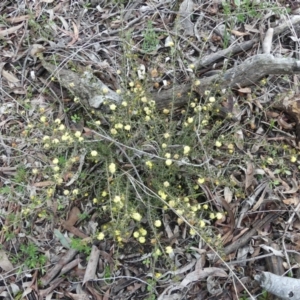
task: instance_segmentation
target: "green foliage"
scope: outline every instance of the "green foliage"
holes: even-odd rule
[[[159,42],[158,38],[155,32],[151,21],[148,21],[147,26],[144,32],[143,33],[144,40],[143,41],[142,47],[143,51],[147,52],[151,52],[155,50],[156,50],[157,46],[158,46]]]
[[[83,253],[86,253],[84,254],[89,255],[91,251],[91,247],[90,246],[86,241],[79,238],[71,238],[71,242],[70,244],[71,248]]]
[[[45,264],[47,260],[46,256],[42,254],[40,254],[39,250],[36,245],[30,242],[26,245],[27,244],[22,244],[20,247],[20,253],[16,256],[24,262],[24,265],[30,269],[38,268],[42,268]]]

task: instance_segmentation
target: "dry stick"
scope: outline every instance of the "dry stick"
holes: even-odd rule
[[[71,249],[66,253],[65,253],[63,257],[59,260],[53,268],[53,269],[48,272],[45,276],[41,278],[41,282],[42,286],[44,286],[48,285],[51,281],[61,270],[69,261],[71,261],[78,252],[78,250],[72,249]]]
[[[100,250],[94,245],[93,244],[89,260],[85,273],[83,280],[83,286],[87,281],[95,279],[96,270],[98,265],[98,262],[100,254]]]
[[[258,230],[264,226],[270,223],[281,215],[283,212],[274,213],[272,212],[268,212],[268,213],[262,220],[258,220],[253,224],[253,228],[251,229],[247,232],[240,238],[236,241],[228,246],[225,247],[224,251],[226,255],[227,255],[235,251],[241,247],[243,247],[253,236],[257,234]]]

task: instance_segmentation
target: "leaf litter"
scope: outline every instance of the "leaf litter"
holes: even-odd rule
[[[30,222],[13,223],[9,214],[21,215],[21,210],[26,208],[27,199],[22,199],[22,190],[29,189],[32,196],[40,189],[52,186],[54,182],[37,176],[30,178],[30,185],[23,184],[22,168],[41,168],[42,163],[52,164],[33,138],[28,142],[24,133],[25,122],[40,122],[40,108],[48,118],[54,122],[54,115],[58,110],[62,120],[67,120],[64,109],[70,102],[68,79],[73,73],[64,69],[66,63],[76,70],[76,64],[89,68],[102,89],[107,88],[115,100],[121,101],[115,91],[121,85],[117,70],[121,70],[122,42],[139,58],[138,78],[143,81],[149,69],[151,80],[148,87],[151,92],[167,90],[173,85],[185,84],[193,79],[193,64],[196,74],[203,76],[221,74],[222,70],[240,63],[260,48],[256,44],[262,31],[268,33],[263,14],[251,16],[241,4],[225,4],[217,1],[200,3],[185,0],[177,8],[170,0],[162,3],[148,1],[144,3],[129,2],[122,7],[105,2],[88,6],[61,1],[58,5],[53,1],[39,1],[21,6],[19,10],[9,0],[0,4],[5,15],[1,22],[1,98],[0,118],[2,147],[1,154],[0,181],[1,221],[2,225],[0,263],[3,281],[0,296],[7,300],[20,294],[24,297],[30,295],[40,299],[65,296],[71,299],[203,299],[210,297],[237,299],[245,294],[256,295],[258,290],[251,282],[256,273],[264,270],[276,273],[275,269],[270,270],[266,259],[259,256],[261,249],[281,259],[286,271],[292,268],[289,259],[291,252],[281,250],[283,246],[297,252],[300,243],[292,224],[297,228],[298,211],[288,218],[298,205],[299,184],[298,167],[289,156],[297,156],[299,148],[296,142],[298,118],[297,96],[289,97],[297,81],[295,77],[269,75],[268,82],[253,83],[259,88],[239,87],[231,95],[225,96],[220,110],[232,114],[226,125],[218,129],[220,137],[233,128],[234,138],[232,142],[245,159],[233,163],[223,153],[228,150],[223,148],[216,159],[206,158],[200,161],[212,168],[220,168],[220,175],[228,168],[231,180],[239,187],[239,195],[229,187],[201,185],[207,201],[220,211],[224,210],[228,213],[223,219],[209,223],[212,231],[222,235],[225,248],[216,249],[190,234],[188,222],[180,227],[172,214],[164,214],[162,239],[175,246],[168,263],[162,259],[157,260],[159,276],[151,269],[152,255],[128,239],[128,251],[118,249],[114,241],[94,241],[89,256],[70,247],[72,237],[79,237],[89,245],[94,223],[79,219],[84,214],[95,218],[91,202],[84,205],[79,202],[65,206],[65,216],[58,216],[59,194],[47,203],[47,210],[53,214],[52,222],[36,213]],[[280,31],[287,16],[285,9],[286,2],[272,4],[284,12],[279,14],[270,10],[268,17],[275,27],[273,41],[265,40],[264,51],[293,56],[299,21],[293,23],[288,34]],[[14,259],[20,252],[20,245],[33,241],[48,260],[43,270],[21,269],[22,256],[19,262]],[[78,153],[78,167],[64,176],[68,187],[77,181],[86,165],[86,153]],[[146,20],[151,20],[156,49],[142,43],[143,35],[148,29]],[[169,63],[171,57],[163,52],[173,47],[181,53],[175,71]],[[33,45],[41,45],[44,59],[52,55],[57,67],[41,60]],[[18,112],[26,106],[28,93],[32,94],[29,121]],[[264,100],[267,93],[272,100],[279,94],[286,101],[274,106]],[[271,142],[283,151],[277,159],[269,150]],[[80,129],[88,138],[95,138],[88,124]],[[9,200],[7,187],[14,193],[15,202]],[[133,76],[132,72],[125,61],[126,76]],[[7,228],[11,228],[15,235],[12,239],[6,233]],[[78,93],[85,93],[84,86],[78,84]],[[34,134],[38,140],[42,135],[37,127]],[[129,44],[124,35],[129,34],[133,43]],[[294,148],[291,152],[285,151],[286,144]],[[238,272],[241,266],[246,270],[244,275]],[[229,10],[235,13],[235,18],[225,12]],[[35,16],[34,23],[30,16],[28,10]],[[176,29],[176,14],[180,23]],[[44,36],[39,35],[44,25]],[[185,61],[189,61],[189,68],[185,67]],[[57,74],[57,82],[51,80]],[[157,149],[151,143],[149,149]],[[50,21],[43,23],[43,17]],[[88,170],[97,171],[96,167]],[[174,269],[170,270],[171,261]]]

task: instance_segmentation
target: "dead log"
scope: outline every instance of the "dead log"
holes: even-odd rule
[[[181,106],[187,103],[188,99],[190,98],[188,94],[193,90],[202,96],[205,91],[220,91],[224,89],[231,89],[249,86],[253,85],[266,76],[272,74],[277,74],[279,75],[286,74],[290,75],[295,74],[300,74],[300,61],[292,58],[276,58],[270,54],[260,54],[249,58],[239,65],[222,73],[212,76],[200,79],[201,84],[198,86],[193,86],[191,83],[177,86],[169,90],[165,90],[158,92],[152,92],[152,97],[155,101],[158,108],[166,108],[172,106]]]

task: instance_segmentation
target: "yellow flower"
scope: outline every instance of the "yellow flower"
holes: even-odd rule
[[[116,165],[113,163],[111,163],[108,168],[109,168],[109,172],[113,174],[116,172]]]
[[[138,212],[134,212],[131,216],[133,219],[139,222],[141,221],[142,217]]]
[[[105,86],[102,90],[103,94],[107,94],[108,92],[108,90]]]
[[[127,101],[123,101],[121,104],[122,106],[127,107],[128,105]]]
[[[187,123],[191,124],[192,122],[193,124],[194,118],[193,117],[189,117],[187,120]]]
[[[61,124],[58,129],[61,131],[65,130],[65,126],[62,124]]]
[[[201,228],[205,227],[206,223],[205,225],[205,222],[202,220],[199,221],[199,225]]]
[[[127,125],[123,128],[127,131],[130,131],[131,127],[130,125]]]
[[[165,162],[166,165],[168,166],[172,165],[172,160],[171,159],[167,159]]]
[[[76,131],[75,133],[75,137],[79,138],[81,136],[81,132],[80,131]]]
[[[196,85],[194,86],[199,86],[200,84],[200,80],[196,80],[194,84]]]
[[[121,123],[117,123],[117,125],[116,123],[114,127],[117,129],[122,129],[123,128],[123,124]]]
[[[166,153],[165,156],[166,158],[170,158],[171,156],[171,154],[170,153]]]
[[[44,123],[45,123],[47,119],[46,116],[42,116],[40,119],[41,122]]]
[[[216,214],[216,218],[219,220],[223,218],[223,214],[219,212],[217,213]]]
[[[146,236],[147,234],[147,230],[143,228],[140,228],[139,231],[140,232],[142,236]]]
[[[294,154],[293,156],[291,156],[290,160],[293,164],[294,163],[297,161],[297,158]]]
[[[151,169],[152,169],[153,165],[151,161],[146,161],[145,163],[148,168]]]
[[[118,133],[116,129],[114,128],[113,128],[110,130],[111,134],[116,135]]]
[[[170,200],[169,202],[169,206],[172,208],[176,206],[176,204],[175,200]]]
[[[167,144],[163,143],[161,146],[163,149],[166,148],[167,148]]]
[[[157,248],[154,253],[155,256],[160,256],[162,254],[160,249]]]
[[[205,178],[198,178],[197,183],[199,184],[203,184],[205,182]]]
[[[273,159],[274,158],[268,157],[267,159],[267,163],[270,164],[272,164],[274,162]]]
[[[141,100],[144,104],[145,103],[148,101],[146,97],[145,96],[141,98]]]
[[[189,153],[191,149],[189,146],[184,146],[184,150],[183,148],[184,151],[183,152],[185,155]]]
[[[91,152],[91,156],[95,157],[96,156],[98,155],[98,152],[94,150],[92,151]]]
[[[169,47],[173,47],[174,46],[174,42],[170,41],[171,42],[168,42],[167,46]]]
[[[161,227],[162,223],[160,220],[155,220],[154,224],[156,228],[157,227]]]
[[[208,209],[208,205],[206,204],[204,204],[203,207],[203,209],[207,210]]]
[[[163,136],[165,137],[163,138],[167,138],[166,139],[170,137],[170,134],[169,133],[165,133]]]
[[[164,187],[169,187],[170,185],[171,184],[167,181],[166,181],[163,183]]]
[[[171,246],[167,246],[165,249],[166,253],[169,254],[173,253],[173,248]]]
[[[170,110],[168,109],[163,109],[163,113],[165,114],[169,114]]]
[[[113,202],[117,203],[121,202],[121,197],[117,195],[117,196],[114,197]]]
[[[58,164],[59,162],[60,161],[56,158],[54,158],[52,162],[54,164]]]
[[[216,147],[221,147],[222,145],[223,144],[219,141],[216,141],[215,144]]]
[[[215,214],[214,213],[210,213],[209,217],[211,218],[209,219],[214,219],[215,218]]]
[[[97,198],[93,198],[93,203],[96,204],[98,203],[98,199]]]
[[[140,235],[141,234],[137,231],[136,230],[133,234],[133,236],[137,239]]]
[[[101,121],[100,120],[96,120],[98,121],[95,121],[96,126],[97,125],[101,125]]]
[[[209,102],[214,103],[216,101],[215,97],[209,97]]]
[[[142,244],[145,243],[146,240],[145,237],[141,236],[143,237],[139,237],[138,241]]]
[[[115,104],[111,104],[109,107],[112,111],[116,110],[116,106],[117,107]]]
[[[61,120],[57,118],[58,119],[55,119],[54,123],[59,124],[61,123]]]
[[[107,192],[105,191],[103,191],[101,195],[103,196],[101,197],[106,197],[107,196]]]
[[[130,82],[129,85],[131,87],[135,86],[134,85],[134,82]]]
[[[194,69],[195,67],[195,65],[194,64],[190,64],[189,67],[190,69]]]
[[[38,169],[34,168],[32,171],[32,175],[33,173],[34,175],[38,173]]]
[[[63,193],[65,196],[69,195],[70,191],[69,193],[69,190],[64,190]]]
[[[190,231],[189,232],[191,236],[195,236],[196,234],[196,232],[194,228],[190,228]]]
[[[98,240],[103,240],[105,236],[106,235],[102,232],[100,232],[97,237]]]
[[[79,190],[77,189],[75,189],[72,191],[73,195],[78,195],[79,194]]]
[[[54,166],[53,169],[56,173],[57,172],[60,170],[59,166]]]
[[[59,141],[56,137],[55,140],[54,138],[52,142],[55,144],[58,144],[59,142]]]

